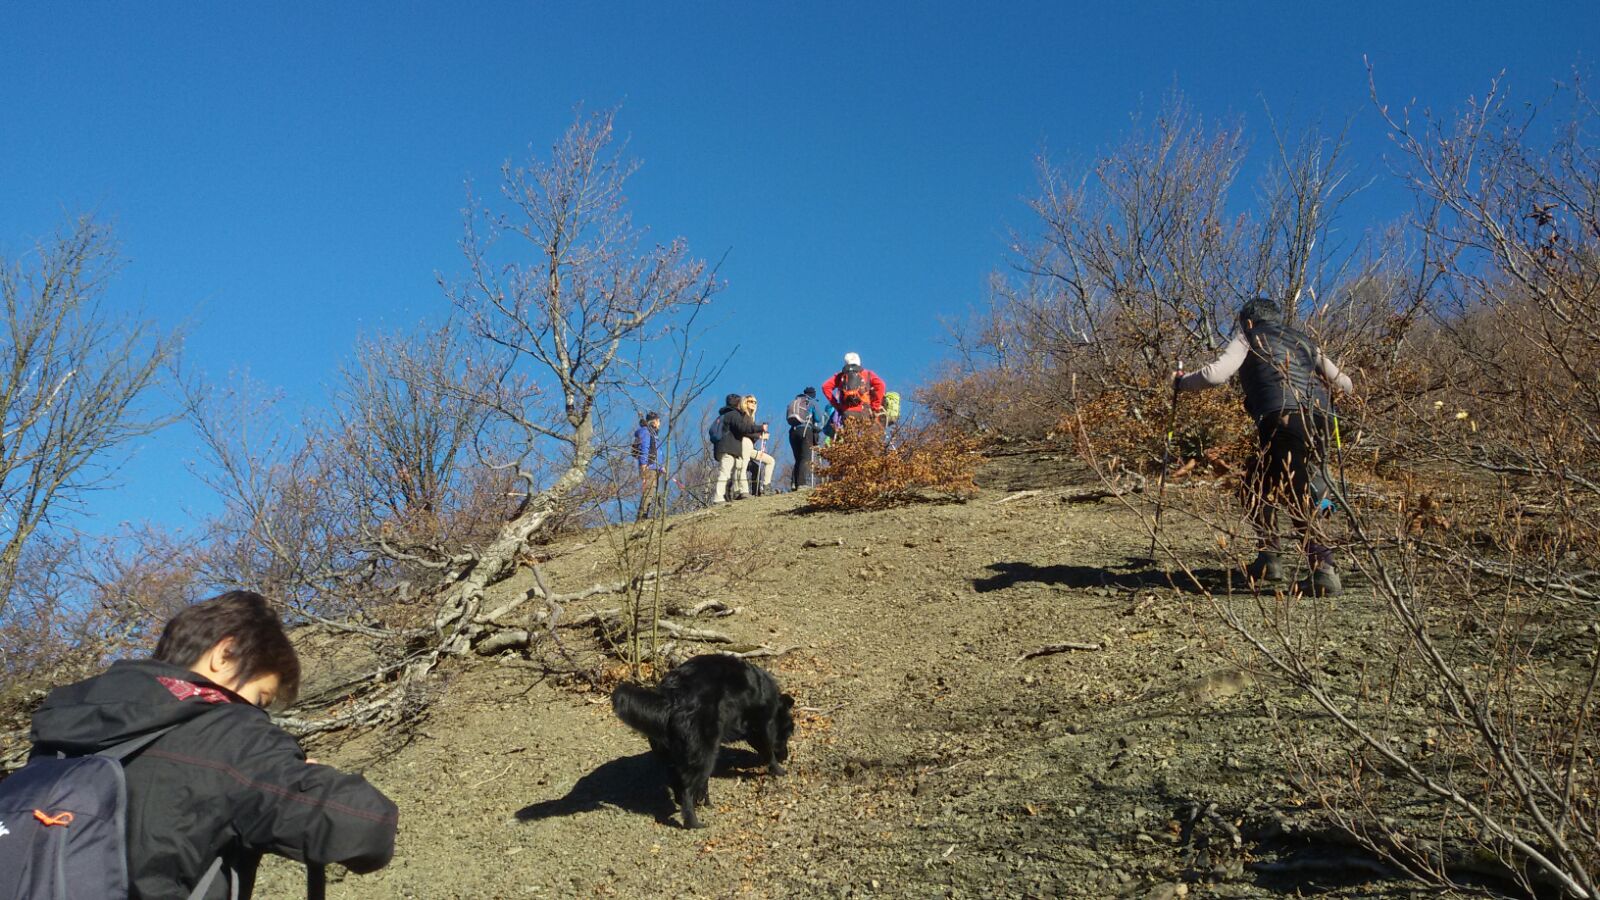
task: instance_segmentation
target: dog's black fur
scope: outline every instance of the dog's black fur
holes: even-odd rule
[[[793,697],[781,692],[773,676],[761,668],[729,655],[711,654],[693,657],[668,672],[655,690],[636,684],[620,684],[612,696],[613,709],[622,721],[648,738],[651,748],[673,770],[669,783],[686,828],[701,828],[694,807],[708,802],[708,784],[721,744],[743,739],[758,753],[770,774],[783,775],[793,728]]]

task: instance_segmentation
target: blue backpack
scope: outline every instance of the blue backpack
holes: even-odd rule
[[[176,727],[177,723],[86,756],[38,756],[0,782],[0,897],[60,900],[71,898],[126,898],[130,892],[126,843],[127,823],[127,787],[122,763]],[[216,857],[188,899],[202,900],[220,876],[228,878],[229,896],[239,896],[239,873]],[[308,898],[322,900],[325,896],[325,873],[322,865],[308,865]]]
[[[175,724],[87,756],[37,756],[0,783],[0,897],[57,900],[128,897],[130,890],[126,845],[127,793],[123,762],[179,725]],[[240,896],[239,874],[217,856],[192,892],[188,900],[203,900],[219,877],[227,877],[229,897]],[[308,864],[307,888],[309,900],[325,900],[325,867]]]
[[[713,447],[722,440],[724,432],[724,419],[722,415],[718,415],[712,422],[708,430],[708,438]]]
[[[0,783],[0,896],[66,900],[70,897],[128,897],[129,879],[126,851],[127,790],[122,762],[168,732],[176,725],[129,740],[93,755],[73,757],[36,757]],[[190,898],[202,898],[223,869],[223,859],[217,858]]]

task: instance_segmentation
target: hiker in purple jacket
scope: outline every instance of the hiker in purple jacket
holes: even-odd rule
[[[644,416],[634,434],[633,445],[634,456],[640,472],[640,497],[636,519],[643,519],[649,515],[657,497],[664,468],[660,460],[660,443],[659,439],[660,415],[652,410]]]

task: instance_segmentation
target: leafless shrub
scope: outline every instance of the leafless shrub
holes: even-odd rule
[[[689,257],[683,240],[652,246],[628,216],[622,187],[637,166],[614,148],[613,115],[580,116],[544,158],[503,167],[499,201],[471,198],[464,220],[465,278],[440,281],[456,315],[443,328],[366,339],[345,371],[329,409],[298,420],[276,416],[273,400],[247,384],[220,389],[189,384],[191,418],[211,453],[207,474],[226,510],[211,526],[195,566],[209,583],[248,586],[281,599],[295,619],[373,642],[382,670],[369,674],[362,697],[337,695],[288,722],[303,734],[394,718],[417,698],[434,695],[421,684],[444,658],[518,643],[503,634],[525,604],[536,603],[547,634],[555,635],[562,603],[593,592],[556,593],[548,589],[528,546],[562,530],[599,525],[619,483],[603,473],[620,459],[602,419],[622,420],[663,385],[656,357],[664,344],[686,355],[695,313],[714,293],[716,283],[706,263]],[[484,592],[522,567],[533,566],[539,587],[490,610],[483,608]],[[693,377],[676,389],[692,398]]]
[[[951,376],[923,391],[922,398],[942,421],[985,433],[1089,443],[1118,467],[1145,472],[1164,460],[1172,370],[1220,347],[1231,333],[1240,301],[1259,295],[1290,298],[1293,317],[1308,317],[1314,331],[1337,317],[1342,344],[1364,340],[1371,317],[1357,314],[1343,291],[1354,277],[1367,275],[1365,298],[1388,304],[1392,296],[1375,297],[1393,263],[1330,240],[1329,223],[1353,189],[1347,182],[1343,140],[1308,131],[1292,146],[1274,134],[1277,159],[1262,184],[1253,214],[1228,215],[1246,139],[1237,124],[1203,122],[1175,97],[1147,124],[1140,121],[1122,144],[1073,175],[1040,157],[1038,194],[1030,203],[1038,228],[1013,238],[1011,272],[993,276],[986,308],[955,331],[962,362]],[[1221,468],[1237,467],[1243,418],[1198,401],[1177,420],[1174,437],[1179,450]]]

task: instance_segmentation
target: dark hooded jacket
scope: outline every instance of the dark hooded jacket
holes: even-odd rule
[[[242,897],[250,897],[259,856],[268,852],[315,864],[338,862],[359,873],[379,869],[392,858],[398,817],[397,806],[360,776],[309,763],[294,738],[271,722],[266,712],[187,669],[151,660],[117,662],[101,675],[53,690],[33,718],[31,735],[35,754],[90,754],[170,725],[178,726],[126,761],[129,872],[132,898],[187,897],[218,854],[240,875]],[[207,896],[228,897],[227,879],[217,879]]]
[[[754,439],[760,437],[761,429],[752,417],[738,408],[739,395],[729,395],[727,402],[718,414],[722,421],[721,439],[715,444],[715,456],[719,458],[726,455],[738,456],[742,454],[742,440],[746,438]]]

